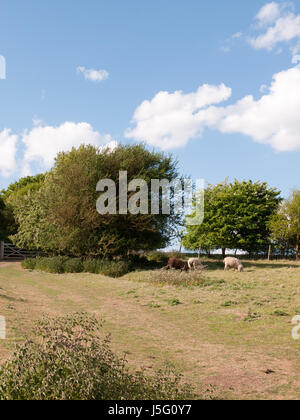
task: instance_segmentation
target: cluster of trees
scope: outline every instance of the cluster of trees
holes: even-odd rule
[[[205,193],[205,215],[203,223],[198,226],[185,226],[180,215],[155,214],[119,214],[118,209],[116,214],[100,215],[96,210],[96,202],[99,197],[96,187],[99,180],[109,178],[116,182],[117,205],[119,201],[119,171],[128,171],[128,182],[136,178],[145,180],[149,187],[149,209],[151,198],[151,179],[166,179],[170,181],[179,178],[178,163],[172,156],[148,151],[142,144],[131,146],[121,146],[114,150],[101,150],[92,146],[82,146],[67,153],[60,153],[57,157],[53,168],[48,173],[22,179],[0,192],[0,240],[12,240],[17,246],[31,250],[38,250],[52,253],[79,256],[99,256],[104,257],[123,256],[134,250],[150,250],[164,248],[177,236],[182,238],[182,245],[189,250],[209,251],[222,248],[224,256],[227,249],[243,250],[251,254],[266,253],[270,245],[283,256],[295,255],[299,258],[300,224],[300,191],[294,191],[290,199],[283,201],[278,190],[270,187],[264,182],[241,181],[226,182],[207,186]]]
[[[203,223],[198,226],[187,226],[187,230],[182,242],[185,248],[192,250],[205,250],[208,252],[214,249],[222,249],[223,256],[225,256],[226,248],[243,250],[251,254],[265,251],[268,246],[270,233],[268,223],[271,218],[276,212],[281,200],[279,191],[273,188],[268,187],[267,183],[247,181],[240,182],[236,180],[232,183],[226,182],[208,186],[205,191],[205,215]]]

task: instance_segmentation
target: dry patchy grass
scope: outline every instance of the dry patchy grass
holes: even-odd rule
[[[82,310],[97,314],[106,320],[105,328],[112,333],[113,348],[119,352],[127,352],[129,361],[133,366],[143,366],[149,370],[159,367],[167,360],[171,361],[182,370],[186,378],[198,388],[212,384],[223,398],[245,398],[298,399],[300,395],[300,341],[292,340],[292,317],[300,313],[300,266],[295,263],[284,261],[268,263],[264,261],[245,262],[245,273],[224,272],[222,264],[211,261],[205,261],[209,268],[203,273],[171,273],[159,271],[133,272],[120,279],[113,279],[93,274],[70,274],[56,275],[22,270],[19,264],[0,264],[0,314],[7,318],[8,339],[0,342],[0,361],[8,358],[15,344],[31,331],[34,321],[41,318],[43,314],[60,315]]]

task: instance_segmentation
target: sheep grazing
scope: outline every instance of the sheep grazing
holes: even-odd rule
[[[201,262],[198,258],[190,258],[188,261],[188,266],[190,270],[195,269],[193,270],[201,269],[199,270],[206,268],[206,266],[203,266]]]
[[[224,269],[225,271],[232,268],[238,271],[238,272],[242,272],[244,269],[243,265],[239,259],[231,257],[228,257],[224,259],[225,268]]]
[[[177,270],[186,271],[188,270],[188,267],[187,263],[180,259],[176,258],[170,258],[168,262],[168,269],[173,269]]]

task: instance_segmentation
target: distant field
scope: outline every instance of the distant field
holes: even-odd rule
[[[138,367],[143,366],[149,370],[159,367],[167,360],[173,362],[184,374],[185,378],[199,388],[214,385],[216,396],[239,399],[243,398],[300,399],[300,342],[292,339],[292,318],[300,312],[300,265],[286,261],[268,263],[264,261],[245,262],[245,273],[223,272],[223,265],[210,261],[205,261],[209,266],[204,275],[202,285],[186,287],[164,285],[154,280],[159,276],[167,281],[174,273],[149,271],[132,273],[120,279],[113,279],[98,275],[86,274],[55,275],[23,270],[19,263],[0,263],[0,315],[6,316],[8,340],[0,341],[0,361],[7,359],[11,353],[16,342],[22,341],[25,335],[31,332],[35,321],[44,314],[59,315],[82,310],[98,314],[105,320],[105,330],[111,332],[113,348],[119,352],[127,352],[130,363]],[[178,274],[187,285],[188,274]]]

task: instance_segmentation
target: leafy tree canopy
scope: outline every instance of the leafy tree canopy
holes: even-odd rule
[[[206,249],[221,248],[241,249],[249,252],[258,251],[265,248],[268,244],[269,234],[268,221],[277,209],[280,202],[279,191],[269,187],[265,182],[239,181],[236,180],[232,183],[224,182],[215,186],[209,185],[205,192],[205,215],[204,222],[198,226],[188,226],[186,235],[183,242],[184,246],[189,249],[195,249],[202,248]]]
[[[142,179],[146,181],[149,187],[149,203],[151,197],[150,190],[151,179],[166,179],[171,180],[178,177],[177,162],[170,156],[160,153],[149,152],[142,144],[131,146],[121,146],[113,151],[107,150],[101,150],[92,146],[82,146],[67,153],[60,153],[57,157],[54,167],[47,175],[41,188],[35,191],[30,191],[24,198],[21,205],[15,205],[14,213],[19,226],[18,232],[13,238],[14,242],[19,246],[75,255],[100,255],[104,256],[125,255],[132,250],[161,248],[166,246],[172,236],[179,221],[178,216],[142,214],[136,215],[109,214],[101,215],[96,211],[96,201],[101,193],[96,192],[96,186],[99,180],[108,178],[115,181],[117,188],[117,204],[119,189],[119,171],[128,171],[128,182],[134,179]]]
[[[296,252],[296,258],[299,259],[300,233],[300,191],[295,189],[292,193],[289,199],[285,200],[285,201],[279,208],[276,214],[272,216],[268,224],[268,226],[271,232],[271,239],[276,247],[280,249],[284,254],[284,251],[289,252],[289,248],[293,247]]]

